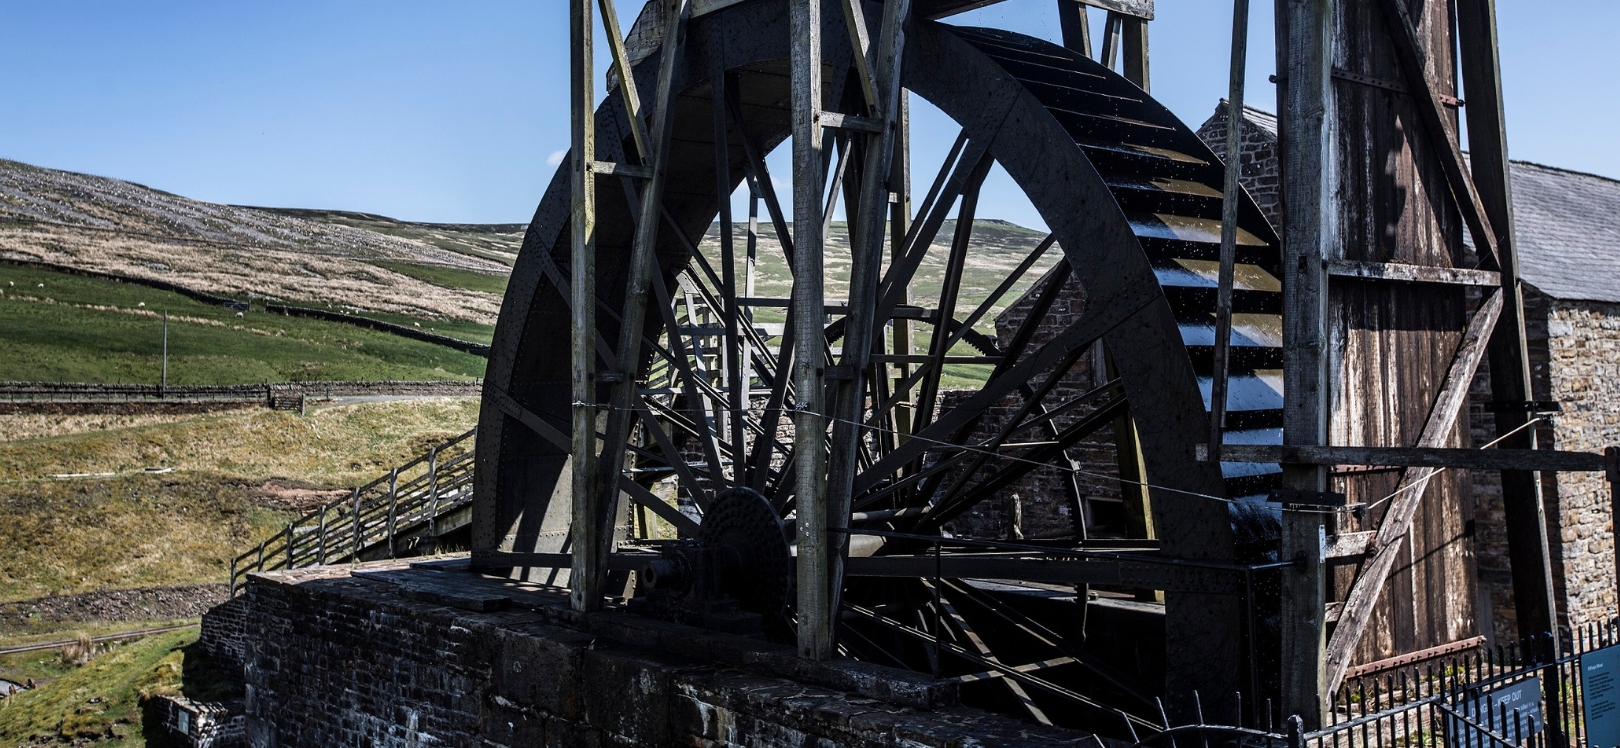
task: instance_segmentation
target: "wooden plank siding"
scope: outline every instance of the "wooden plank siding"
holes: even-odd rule
[[[1335,363],[1330,386],[1330,444],[1353,446],[1410,446],[1416,443],[1479,294],[1464,287],[1393,283],[1383,280],[1336,277],[1329,282],[1328,335]],[[1339,139],[1338,259],[1451,268],[1472,266],[1462,242],[1463,226],[1413,99],[1407,94],[1334,79]],[[1362,638],[1353,663],[1366,663],[1477,635],[1472,550],[1465,532],[1473,513],[1465,472],[1445,471],[1431,481],[1373,619]],[[1384,80],[1402,79],[1386,24],[1375,0],[1344,0],[1335,4],[1334,68]],[[1442,91],[1455,94],[1449,0],[1418,0],[1409,3],[1428,57],[1431,73]],[[1344,492],[1351,502],[1377,503],[1396,489],[1399,472],[1335,476],[1331,490]],[[1330,576],[1329,602],[1344,601],[1361,561],[1353,558],[1336,565]],[[1375,530],[1390,504],[1384,501],[1360,520],[1348,520],[1343,532]],[[1443,446],[1468,447],[1466,414]]]

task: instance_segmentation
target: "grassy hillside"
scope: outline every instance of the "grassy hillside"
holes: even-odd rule
[[[511,266],[521,245],[528,224],[453,224],[410,222],[373,214],[347,211],[312,209],[255,208],[259,210],[339,226],[350,227],[420,242],[449,251],[497,262]]]
[[[207,203],[124,181],[0,160],[0,257],[37,260],[117,274],[163,280],[216,294],[241,298],[251,295],[298,304],[330,304],[356,311],[373,311],[434,319],[454,319],[492,325],[500,304],[499,294],[443,285],[384,268],[373,261],[503,275],[509,262],[497,252],[447,248],[454,236],[489,237],[500,247],[514,243],[502,227],[449,227],[432,230],[380,231],[389,218],[364,227],[340,221],[307,220],[291,212]]]
[[[480,378],[486,360],[445,347],[339,323],[251,312],[239,317],[236,312],[147,287],[20,266],[0,265],[0,380],[118,382],[157,382],[161,376],[162,312],[169,311],[169,383],[174,384],[220,384],[299,380],[436,380]],[[472,332],[452,323],[445,334]],[[408,325],[411,318],[394,318]]]
[[[306,417],[264,410],[246,410],[129,427],[0,443],[0,532],[0,602],[105,589],[220,582],[226,578],[230,558],[277,530],[291,517],[289,497],[301,493],[319,500],[321,489],[340,489],[364,483],[432,446],[472,427],[477,418],[477,400],[468,398],[388,402],[320,409]],[[172,472],[153,475],[147,468],[171,468]],[[5,434],[5,420],[15,416],[0,416],[0,435]]]

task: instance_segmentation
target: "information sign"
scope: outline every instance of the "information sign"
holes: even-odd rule
[[[1620,645],[1608,647],[1583,654],[1580,659],[1582,698],[1588,748],[1615,748],[1620,745]]]

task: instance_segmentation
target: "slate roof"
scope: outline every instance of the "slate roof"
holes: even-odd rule
[[[1620,180],[1515,160],[1510,163],[1516,237],[1522,279],[1546,294],[1558,299],[1620,302]]]
[[[1517,246],[1519,251],[1521,278],[1552,298],[1620,303],[1620,180],[1523,161],[1510,161]],[[1245,106],[1245,121],[1275,137],[1278,123],[1274,114]],[[1224,117],[1224,99],[1217,111],[1216,118]]]

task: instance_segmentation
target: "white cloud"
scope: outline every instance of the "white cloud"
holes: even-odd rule
[[[568,154],[568,149],[560,149],[550,153],[546,159],[546,163],[551,166],[556,166],[561,164]]]

